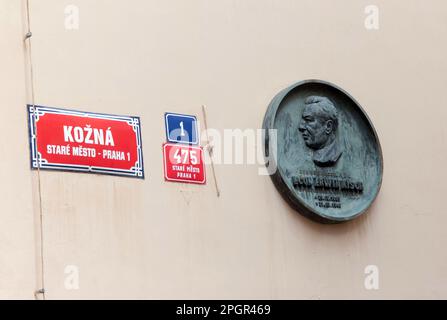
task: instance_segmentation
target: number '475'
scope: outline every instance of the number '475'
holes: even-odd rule
[[[187,164],[192,163],[190,164],[194,165],[198,164],[197,150],[177,149],[174,154],[174,158],[177,162],[177,164]]]

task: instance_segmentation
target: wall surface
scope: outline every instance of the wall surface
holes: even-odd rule
[[[2,114],[0,121],[0,153],[1,157],[0,176],[1,181],[0,188],[1,199],[0,220],[0,298],[9,298],[32,299],[37,285],[36,281],[37,271],[36,251],[35,212],[33,208],[33,185],[37,185],[37,181],[29,169],[28,142],[26,115],[25,106],[27,102],[25,59],[25,52],[23,44],[24,29],[23,14],[23,7],[21,1],[9,1],[1,0],[0,5],[0,107]]]
[[[108,298],[179,298],[310,299],[447,298],[447,216],[445,206],[447,147],[445,88],[447,81],[447,3],[442,0],[418,1],[298,0],[171,0],[165,1],[131,0],[30,0],[30,15],[35,104],[106,113],[141,116],[146,180],[60,172],[30,172],[25,103],[31,103],[29,52],[23,38],[26,31],[25,1],[0,0],[0,105],[3,112],[0,129],[2,216],[0,227],[0,298],[32,298],[41,278],[39,213],[42,208],[44,280],[47,299]],[[216,176],[221,195],[217,198],[210,166],[206,187],[164,182],[161,145],[165,140],[163,113],[169,111],[198,115],[203,125],[201,105],[207,105],[208,127],[218,130],[260,128],[268,104],[276,93],[296,81],[314,78],[330,81],[347,90],[366,110],[380,136],[385,168],[381,192],[368,212],[354,221],[339,225],[319,225],[302,217],[285,203],[268,177],[258,175],[259,165],[216,165]],[[380,8],[380,30],[367,30],[364,26],[366,5],[375,4]],[[380,271],[380,290],[365,290],[365,266],[376,265]],[[66,30],[66,5],[79,7],[79,30]],[[66,290],[67,265],[79,269],[79,290]]]

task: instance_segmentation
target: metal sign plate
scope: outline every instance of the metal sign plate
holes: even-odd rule
[[[83,172],[107,174],[132,177],[144,179],[144,171],[140,121],[139,117],[110,115],[98,113],[86,112],[39,106],[28,105],[29,132],[31,155],[31,169],[41,169]]]

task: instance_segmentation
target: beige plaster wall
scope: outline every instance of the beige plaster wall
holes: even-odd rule
[[[0,186],[1,203],[0,214],[0,298],[34,299],[34,292],[38,285],[37,280],[38,260],[36,254],[38,235],[35,231],[35,212],[33,208],[33,185],[37,185],[37,181],[29,170],[28,144],[26,112],[25,106],[27,101],[25,57],[25,51],[23,43],[24,28],[23,19],[23,7],[21,1],[9,1],[1,0],[0,5],[0,109],[2,113],[0,120],[0,177],[1,181]]]

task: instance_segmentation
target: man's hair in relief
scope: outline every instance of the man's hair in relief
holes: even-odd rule
[[[319,96],[309,96],[309,97],[305,99],[305,105],[319,108],[318,115],[325,120],[332,120],[334,125],[334,131],[337,129],[338,125],[338,112],[334,104],[328,98]]]

